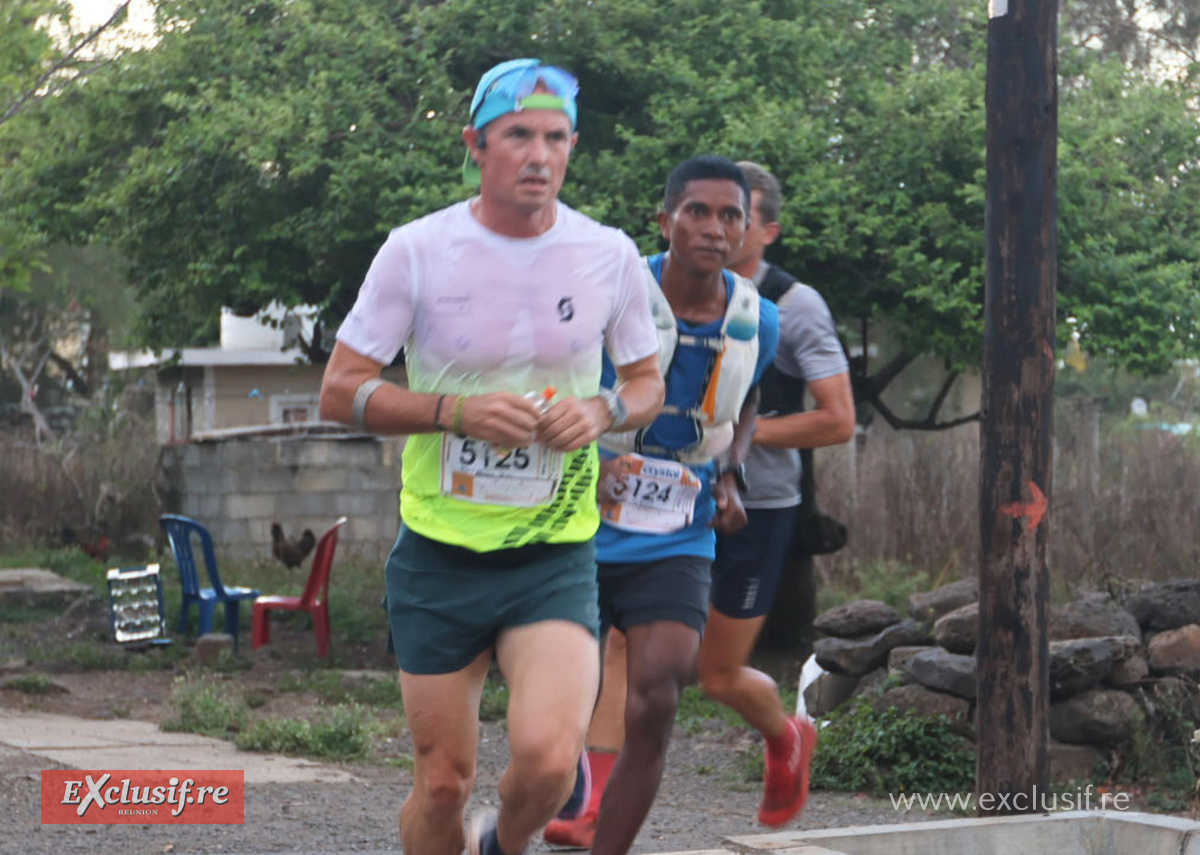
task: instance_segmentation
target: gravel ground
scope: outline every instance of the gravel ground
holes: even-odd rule
[[[40,822],[40,769],[60,768],[46,760],[0,744],[0,853],[31,855],[155,855],[162,853],[231,853],[242,855],[281,853],[400,852],[396,813],[412,782],[400,758],[410,750],[403,734],[380,746],[376,761],[341,765],[358,779],[354,784],[250,785],[245,798],[245,823],[240,826],[167,826],[163,825],[43,826]],[[695,730],[676,729],[660,794],[632,850],[634,855],[718,848],[725,837],[765,832],[755,821],[761,784],[745,782],[745,753],[759,751],[754,736],[714,720]],[[183,664],[173,670],[142,672],[103,672],[53,664],[27,665],[22,658],[33,644],[64,635],[63,626],[11,625],[0,628],[0,707],[30,709],[89,718],[130,718],[160,723],[175,711],[169,697]],[[277,627],[271,646],[251,655],[252,668],[223,676],[232,691],[255,692],[267,702],[255,713],[294,716],[319,708],[319,696],[278,690],[284,673],[311,663],[311,632],[291,633],[283,626]],[[796,828],[816,828],[925,820],[929,816],[894,811],[889,802],[842,793],[814,792]],[[471,810],[495,804],[497,782],[507,760],[507,740],[501,725],[485,721]],[[344,665],[365,669],[391,668],[376,644],[339,651]],[[35,674],[53,681],[55,690],[31,694],[2,685],[13,678]],[[782,680],[794,680],[795,663],[760,663]],[[550,850],[539,839],[530,850]]]
[[[361,763],[341,766],[359,779],[356,783],[337,785],[261,785],[247,788],[243,826],[41,826],[39,770],[58,767],[35,756],[0,746],[0,812],[5,818],[0,852],[28,855],[150,855],[154,853],[234,853],[245,855],[276,853],[400,852],[396,814],[412,778],[401,768]],[[742,782],[737,753],[729,732],[692,735],[676,733],[662,789],[632,851],[636,854],[717,848],[724,837],[765,832],[755,821],[759,793],[756,786]],[[893,811],[889,803],[843,793],[814,792],[807,809],[794,827],[815,828],[923,820],[928,816]],[[494,803],[496,783],[505,761],[507,746],[502,727],[485,723],[473,808]],[[552,849],[537,841],[534,852]]]

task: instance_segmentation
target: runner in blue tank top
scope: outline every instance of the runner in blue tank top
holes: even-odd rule
[[[745,525],[746,515],[740,499],[741,467],[753,435],[758,379],[774,357],[778,341],[778,316],[774,305],[760,298],[750,282],[722,268],[742,243],[750,202],[750,189],[738,166],[722,157],[702,156],[681,163],[669,176],[658,223],[671,249],[647,262],[657,284],[651,294],[666,388],[666,403],[657,419],[645,428],[601,437],[600,529],[596,537],[602,627],[623,632],[628,648],[624,746],[618,755],[589,752],[596,792],[605,791],[602,804],[591,804],[581,822],[551,822],[544,836],[551,842],[590,846],[594,855],[624,855],[632,845],[658,790],[680,693],[693,676],[707,611],[710,574],[717,532],[732,532]],[[616,380],[610,365],[606,366],[601,384]],[[621,717],[619,706],[597,715]],[[574,840],[581,825],[587,834]]]

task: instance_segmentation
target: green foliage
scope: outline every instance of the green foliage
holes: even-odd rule
[[[249,729],[236,735],[235,744],[239,749],[346,761],[362,759],[370,754],[371,740],[376,728],[375,722],[366,709],[357,704],[345,704],[334,707],[314,722],[295,719],[269,718],[258,720]]]
[[[31,657],[31,661],[50,662],[69,666],[76,671],[89,671],[140,672],[172,669],[188,653],[182,645],[157,646],[146,649],[126,649],[110,640],[79,640],[65,645],[59,645],[49,642],[44,645],[36,656]]]
[[[1146,725],[1135,728],[1131,739],[1121,752],[1119,761],[1111,776],[1116,782],[1144,786],[1148,789],[1148,801],[1155,809],[1177,811],[1186,810],[1192,806],[1200,776],[1200,746],[1192,741],[1198,725],[1191,686],[1185,683],[1168,681],[1152,687],[1152,695],[1143,699],[1143,708],[1149,717]]]
[[[713,700],[703,693],[699,686],[692,685],[685,687],[681,695],[676,717],[677,723],[687,732],[693,734],[700,732],[711,721],[719,721],[730,727],[747,727],[740,715],[728,707]]]
[[[1093,48],[1106,57],[1117,58],[1129,65],[1173,75],[1183,73],[1196,74],[1196,59],[1200,54],[1200,17],[1192,0],[1135,0],[1123,2],[1097,2],[1093,0],[1065,0],[1060,5],[1060,44]]]
[[[61,613],[61,609],[48,607],[40,607],[6,603],[0,605],[0,624],[39,623],[54,619]]]
[[[860,697],[849,702],[830,714],[820,732],[820,739],[812,764],[812,786],[816,788],[865,792],[879,796],[909,792],[965,792],[973,789],[975,761],[969,741],[953,733],[945,716],[925,717],[891,707],[878,710],[866,698]]]
[[[378,679],[370,677],[350,678],[335,670],[315,670],[286,675],[280,682],[279,690],[285,692],[296,692],[311,691],[320,695],[323,701],[333,704],[353,704],[391,709],[402,709],[402,698],[398,679]]]
[[[937,354],[954,367],[978,362],[982,337],[986,9],[954,0],[904,0],[894,3],[751,0],[736,7],[705,0],[557,0],[468,0],[395,6],[358,0],[251,5],[231,0],[166,0],[158,4],[159,40],[152,48],[127,54],[88,82],[22,116],[3,137],[0,230],[17,229],[36,245],[106,243],[126,259],[137,293],[139,338],[150,345],[199,344],[213,337],[220,305],[249,311],[273,300],[316,303],[331,326],[349,309],[371,258],[389,229],[468,195],[457,176],[469,97],[479,73],[499,59],[535,54],[578,71],[581,84],[580,138],[563,199],[632,235],[645,250],[657,243],[653,217],[665,174],[676,161],[702,150],[763,161],[781,177],[785,191],[782,239],[772,258],[823,291],[838,318],[883,320],[908,352]],[[1168,85],[1092,52],[1068,49],[1060,61],[1060,342],[1077,328],[1084,348],[1142,372],[1200,353],[1196,233],[1200,228],[1194,77]]]
[[[933,584],[927,571],[917,569],[902,562],[889,560],[873,560],[864,563],[845,576],[837,587],[822,586],[818,592],[818,613],[853,600],[867,599],[882,601],[906,615],[908,598],[914,593],[930,589],[942,583]]]
[[[203,678],[182,677],[177,679],[172,694],[172,702],[177,710],[177,715],[163,722],[161,726],[164,731],[191,732],[216,737],[223,737],[243,731],[249,718],[248,706],[238,697],[231,697],[227,684]]]
[[[385,638],[388,631],[387,613],[379,606],[380,581],[377,567],[348,569],[348,565],[339,564],[336,569],[338,584],[331,588],[329,606],[331,625],[336,628],[340,644],[378,643],[378,639]]]
[[[0,553],[0,568],[45,568],[65,578],[92,586],[107,598],[106,567],[75,547],[57,548],[27,547],[22,549]]]
[[[43,695],[50,694],[56,687],[52,680],[42,674],[31,674],[11,678],[4,684],[5,688],[32,695]]]
[[[506,718],[509,692],[499,675],[489,674],[483,688],[479,714],[480,721],[502,721]]]
[[[1176,361],[1195,355],[1197,323],[1200,318],[1200,291],[1196,288],[1200,251],[1184,223],[1200,209],[1200,184],[1195,179],[1200,160],[1196,147],[1197,115],[1179,106],[1193,90],[1189,84],[1131,80],[1127,68],[1118,61],[1101,62],[1089,55],[1063,63],[1074,72],[1064,93],[1060,112],[1059,277],[1059,311],[1076,320],[1083,350],[1140,373],[1163,373]]]

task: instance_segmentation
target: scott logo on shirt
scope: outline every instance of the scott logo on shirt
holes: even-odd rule
[[[560,317],[560,321],[565,323],[571,321],[576,313],[573,304],[572,297],[566,296],[559,300],[557,306],[557,310]]]

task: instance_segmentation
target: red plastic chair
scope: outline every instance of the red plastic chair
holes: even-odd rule
[[[318,654],[323,658],[328,655],[330,643],[330,629],[328,609],[328,592],[330,573],[338,538],[339,529],[347,522],[347,517],[342,517],[318,540],[305,590],[301,597],[281,596],[258,596],[254,602],[252,613],[252,648],[256,649],[270,643],[270,610],[307,611],[312,617]]]

